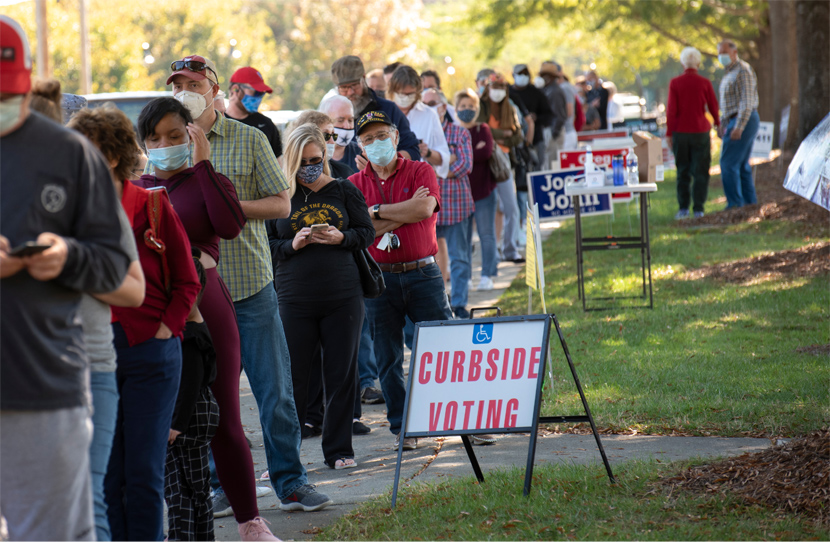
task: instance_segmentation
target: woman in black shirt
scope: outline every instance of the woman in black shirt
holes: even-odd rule
[[[315,124],[300,125],[290,133],[284,149],[285,171],[291,183],[291,212],[288,218],[274,221],[269,226],[269,237],[275,268],[275,282],[291,360],[294,397],[300,423],[305,421],[309,381],[322,378],[326,399],[326,409],[323,424],[322,444],[326,465],[336,469],[357,467],[352,446],[352,414],[355,397],[355,375],[360,334],[363,321],[363,291],[353,253],[369,246],[374,241],[375,231],[362,193],[347,179],[335,179],[330,176],[323,133]],[[312,361],[318,348],[323,348],[322,367]]]

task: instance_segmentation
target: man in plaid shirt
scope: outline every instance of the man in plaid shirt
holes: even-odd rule
[[[447,120],[446,116],[448,101],[442,91],[435,89],[427,89],[422,96],[423,103],[435,110],[442,122],[442,127],[451,155],[448,177],[438,179],[442,204],[438,217],[436,232],[439,242],[439,256],[449,257],[450,264],[451,296],[451,308],[457,318],[469,318],[469,313],[466,307],[468,295],[468,287],[472,272],[471,231],[474,205],[468,176],[473,167],[471,137],[468,130]]]
[[[720,162],[722,183],[727,200],[727,209],[756,203],[757,199],[749,159],[754,140],[759,128],[760,121],[757,109],[759,101],[757,90],[757,77],[750,65],[746,62],[738,58],[737,47],[732,40],[723,40],[718,47],[718,59],[725,67],[725,73],[720,85],[721,120],[719,134],[723,139]]]

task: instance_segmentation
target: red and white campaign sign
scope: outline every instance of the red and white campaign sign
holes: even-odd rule
[[[536,405],[545,364],[547,332],[551,323],[546,318],[521,321],[470,321],[470,323],[419,327],[416,346],[410,368],[410,386],[405,431],[407,435],[474,432],[478,431],[499,432],[535,427]]]
[[[627,163],[628,148],[621,148],[619,149],[602,149],[592,150],[593,156],[593,160],[596,166],[603,167],[610,170],[613,156],[619,154],[625,158]],[[563,169],[575,167],[584,167],[586,150],[574,150],[568,151],[560,150],[559,155],[560,167]],[[612,202],[623,202],[630,201],[634,198],[631,193],[627,193],[612,194]]]

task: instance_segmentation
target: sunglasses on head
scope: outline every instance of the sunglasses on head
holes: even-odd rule
[[[171,62],[171,70],[175,72],[185,69],[195,72],[201,72],[209,69],[217,78],[218,76],[215,71],[204,62],[193,60],[180,60]]]

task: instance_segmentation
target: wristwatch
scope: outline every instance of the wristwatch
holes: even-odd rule
[[[427,158],[431,157],[432,153],[432,150],[430,149],[427,150],[426,158]]]
[[[379,213],[380,205],[381,204],[375,204],[373,208],[373,215],[376,220],[381,220],[381,217]]]

